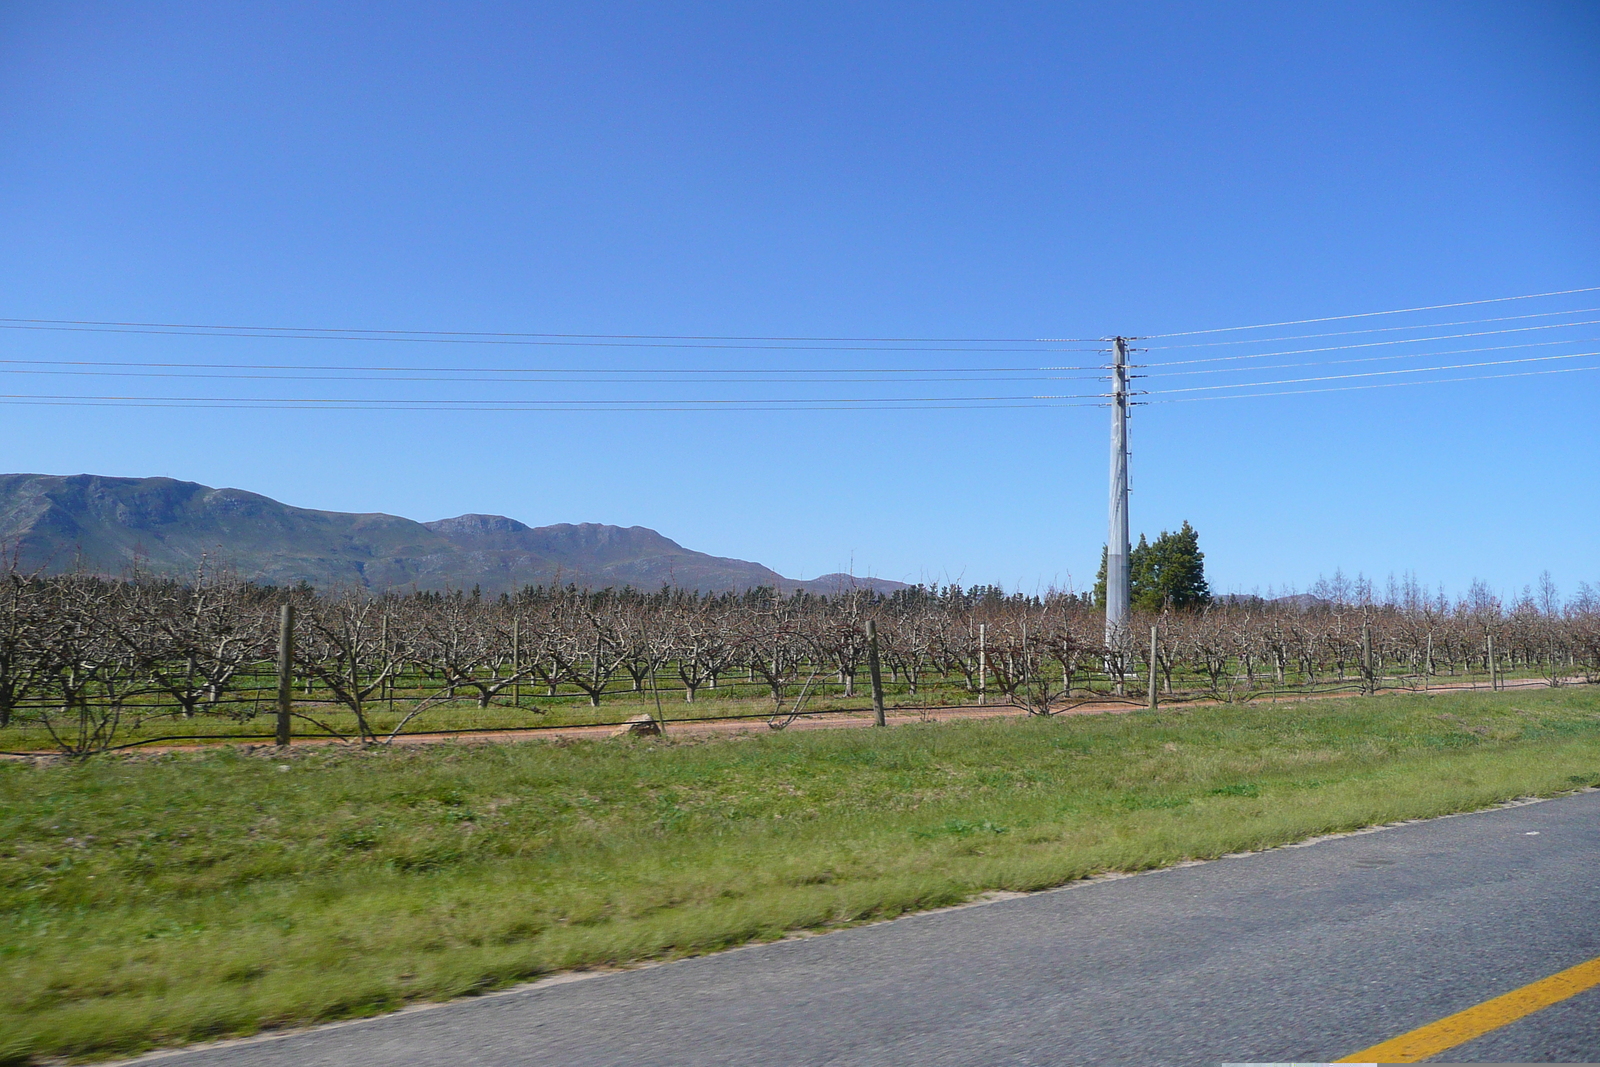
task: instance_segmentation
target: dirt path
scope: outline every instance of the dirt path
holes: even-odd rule
[[[626,726],[602,725],[485,732],[436,732],[411,734],[395,738],[396,744],[419,744],[476,739],[503,742],[534,740],[541,738],[588,739],[611,737],[627,732]],[[1013,704],[948,706],[923,709],[889,709],[886,714],[886,725],[1018,717],[1029,714],[1027,709]],[[721,736],[770,732],[766,718],[665,722],[666,732],[671,737]],[[812,715],[802,714],[785,728],[789,730],[847,729],[871,727],[874,721],[869,711],[848,715],[828,713]],[[1117,714],[1143,710],[1143,706],[1115,700],[1078,703],[1052,713],[1056,715]],[[1292,694],[1284,702],[1312,699],[1336,699],[1363,695],[1355,692]],[[1501,689],[1548,687],[1548,682],[1540,679],[1503,680]],[[1472,690],[1486,687],[1471,683],[1457,682],[1430,686],[1429,692]],[[1171,706],[1192,707],[1217,706],[1221,701],[1197,700]],[[329,739],[308,739],[293,743],[330,743]],[[1275,698],[1261,697],[1250,703],[1275,703]],[[1563,684],[1582,684],[1582,678],[1564,679]]]
[[[500,741],[532,740],[542,737],[569,738],[590,738],[616,736],[627,731],[627,727],[609,724],[597,726],[579,726],[481,733],[447,733],[412,734],[394,739],[398,743],[412,744],[451,740],[486,739]],[[1023,716],[1028,712],[1019,706],[1018,705],[954,706],[926,709],[891,709],[886,712],[886,725],[905,725],[913,723]],[[668,736],[708,736],[773,732],[764,718],[675,722],[667,720],[665,725]],[[802,714],[784,729],[791,730],[840,729],[869,727],[875,724],[870,712],[847,714]],[[1129,705],[1095,703],[1081,706],[1063,714],[1091,714],[1139,710]]]

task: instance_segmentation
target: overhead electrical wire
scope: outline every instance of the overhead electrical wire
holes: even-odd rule
[[[867,351],[931,352],[1030,352],[1043,350],[1039,348],[992,348],[972,347],[977,341],[957,347],[932,348],[925,344],[912,345],[911,338],[903,345],[789,344],[738,344],[627,340],[543,340],[496,337],[451,337],[368,335],[345,334],[263,333],[84,326],[31,325],[0,319],[0,328],[15,330],[199,337],[214,337],[285,340],[315,340],[433,344],[462,344],[529,347],[632,349],[730,350],[741,351],[827,351],[844,352]],[[1101,351],[1097,349],[1054,349],[1051,351]]]
[[[284,327],[169,323],[0,317],[0,323],[29,323],[98,326],[140,327],[187,330],[242,330],[276,333],[377,334],[417,336],[518,337],[536,338],[764,341],[951,343],[1024,343],[1039,342],[1037,338],[863,337],[732,335],[702,335],[579,333],[481,331],[428,331],[410,330],[306,327]],[[1101,342],[1106,338],[1062,338],[1051,342]]]
[[[1600,319],[1567,323],[1520,327],[1413,338],[1394,338],[1368,342],[1360,342],[1318,347],[1172,361],[1148,364],[1151,368],[1221,362],[1228,362],[1284,356],[1372,348],[1408,344],[1419,344],[1437,341],[1455,340],[1472,337],[1481,337],[1600,324]]]
[[[699,378],[689,381],[661,378],[633,378],[611,379],[565,378],[425,377],[420,376],[219,374],[159,371],[75,370],[0,365],[0,374],[30,374],[132,378],[186,379],[261,381],[438,383],[461,384],[487,383],[508,384],[655,384],[680,385],[723,384],[783,384],[956,383],[960,384],[1103,380],[1102,376],[1050,376],[877,378],[869,377],[841,378]]]
[[[668,377],[620,378],[534,377],[538,375],[594,373],[576,370],[464,369],[458,373],[429,376],[401,373],[414,370],[448,371],[448,368],[325,368],[380,371],[373,374],[261,374],[201,373],[205,368],[272,370],[272,365],[112,363],[108,362],[0,360],[0,374],[35,374],[106,377],[262,381],[435,383],[452,384],[659,384],[670,385],[735,384],[908,384],[953,383],[959,384],[1105,380],[1103,375],[1041,375],[1024,373],[1039,370],[1093,370],[1089,367],[1033,368],[948,368],[952,376],[903,378],[863,376],[887,372],[883,367],[851,372],[841,368],[813,372],[799,369],[765,372],[739,372],[768,374],[857,373],[855,377],[821,378],[730,377],[681,379]],[[1191,370],[1161,370],[1129,377],[1145,379],[1269,371],[1470,354],[1597,342],[1600,338],[1586,337],[1479,347],[1390,354],[1334,360],[1319,360],[1269,366],[1208,368]],[[642,372],[661,375],[692,372],[654,369]],[[482,377],[495,372],[523,375],[518,377]],[[285,369],[322,370],[315,366],[300,365]],[[1366,346],[1339,346],[1336,350],[1358,349]],[[930,373],[934,368],[917,368],[916,373]],[[151,370],[129,368],[197,368]],[[695,370],[696,375],[722,372]],[[1156,368],[1186,364],[1154,364]],[[614,373],[631,373],[625,368]]]
[[[1209,368],[1194,370],[1167,371],[1129,376],[1135,378],[1147,379],[1186,376],[1256,373],[1273,370],[1342,365],[1382,361],[1434,358],[1439,356],[1514,350],[1563,345],[1587,344],[1600,342],[1600,338],[1587,337],[1535,342],[1521,342],[1517,344],[1421,352],[1399,353],[1334,360],[1323,360],[1268,366]]]
[[[673,368],[651,367],[601,368],[435,367],[351,365],[105,361],[0,359],[0,365],[33,365],[46,366],[221,370],[273,370],[417,373],[594,374],[664,374],[697,375],[736,373],[765,374],[972,373],[1030,373],[1043,370],[1102,370],[1101,366],[1021,367],[876,367],[858,368],[838,367],[816,368]]]
[[[1600,306],[1558,311],[1531,313],[1512,316],[1501,316],[1448,322],[1384,327],[1367,327],[1362,329],[1276,336],[1271,338],[1248,338],[1166,345],[1147,346],[1147,351],[1170,350],[1186,348],[1211,347],[1269,343],[1277,343],[1282,341],[1426,329],[1434,329],[1494,322],[1513,321],[1534,318],[1592,313],[1600,310]]]
[[[1590,344],[1600,339],[1572,337],[1440,350],[1439,343],[1600,325],[1600,319],[1575,319],[1600,308],[1588,307],[1461,320],[1151,345],[1144,351],[1246,345],[1267,350],[1145,364],[1144,379],[1223,374],[1249,376],[1249,381],[1150,389],[1139,405],[1461,382],[1598,369],[1585,367],[1286,390],[1277,386],[1418,375],[1597,356],[1591,351],[1259,380],[1264,372]],[[1104,366],[822,367],[437,367],[173,361],[169,362],[0,359],[0,374],[302,383],[357,382],[442,385],[635,386],[824,386],[866,384],[1009,384],[1103,380]],[[325,340],[622,349],[755,352],[1012,353],[1103,352],[1103,348],[1065,349],[1049,346],[1105,343],[1106,338],[817,337],[773,335],[600,334],[280,327],[97,320],[0,318],[0,329],[158,335],[261,340]],[[781,397],[559,397],[428,398],[79,395],[0,393],[0,403],[26,405],[402,411],[697,411],[903,410],[1102,406],[1108,394],[963,396]],[[1599,292],[1598,286],[1398,309],[1150,335],[1149,340],[1264,330]],[[1413,351],[1264,365],[1259,360],[1400,347]],[[1558,317],[1566,320],[1441,334],[1437,330]],[[1353,338],[1347,342],[1283,350],[1287,341]]]
[[[901,344],[962,344],[1001,343],[1009,344],[1106,343],[1108,337],[1029,338],[1025,337],[984,338],[773,335],[699,335],[505,331],[458,331],[336,327],[272,326],[230,324],[155,322],[124,320],[82,320],[29,317],[0,317],[0,328],[73,327],[191,332],[199,337],[212,335],[203,331],[227,331],[226,336],[305,339],[317,337],[350,336],[359,339],[407,338],[518,339],[562,341],[736,341]],[[1256,324],[1143,335],[1141,339],[1159,339],[1357,319],[1594,292],[1600,292],[1599,286],[1530,294]],[[1581,313],[1577,312],[1551,312],[1542,314]]]
[[[1234,383],[1155,390],[1150,391],[1150,395],[1255,388],[1278,385],[1409,374],[1416,374],[1494,366],[1573,359],[1600,356],[1600,350],[1587,352],[1542,356],[1416,368],[1403,368],[1258,382]]]
[[[1383,311],[1356,313],[1249,325],[1144,335],[1139,339],[1156,339],[1185,336],[1191,336],[1299,325],[1438,310],[1593,292],[1600,292],[1599,286],[1506,297],[1489,298]]]
[[[630,410],[661,403],[707,406],[734,404],[771,406],[816,403],[841,404],[917,404],[922,403],[1048,401],[1100,398],[1105,394],[1046,395],[962,397],[786,398],[748,398],[676,400],[563,399],[487,400],[481,403],[510,405],[536,410],[545,406],[568,405],[585,408],[592,405],[617,405]],[[393,405],[409,404],[424,406],[480,403],[457,399],[420,400],[415,398],[392,399],[372,398],[236,397],[141,397],[110,395],[80,396],[69,394],[0,394],[0,399],[16,400],[33,399],[58,401],[87,400],[115,402],[126,401],[160,401],[178,403],[286,404],[313,407],[331,404],[360,404],[383,408]]]
[[[425,409],[453,405],[498,405],[533,410],[569,405],[580,409],[615,404],[619,410],[633,410],[666,404],[689,405],[689,409],[738,404],[778,410],[785,405],[837,404],[841,405],[878,404],[904,406],[939,402],[965,405],[992,401],[1025,402],[1089,398],[1105,394],[1050,395],[990,397],[752,398],[681,399],[653,398],[635,400],[612,398],[597,400],[563,398],[522,400],[477,400],[450,398],[422,401],[380,398],[333,398],[165,397],[99,396],[81,398],[98,402],[125,403],[137,400],[170,401],[177,404],[226,403],[249,407],[271,404],[323,406],[360,403],[381,409],[403,404],[419,404]],[[1596,351],[1531,357],[1287,379],[1149,390],[1148,395],[1221,391],[1354,378],[1433,373],[1443,371],[1590,357],[1600,354]],[[47,371],[0,367],[0,373],[82,374],[113,377],[159,377],[267,381],[349,381],[457,383],[525,384],[526,379],[448,378],[406,378],[152,374],[120,374],[114,371]],[[1455,354],[1447,351],[1304,363],[1250,370],[1290,369]],[[1088,378],[1034,377],[998,379],[942,379],[956,383],[1097,380]],[[1463,353],[1515,350],[1576,341],[1557,341],[1457,350]],[[1140,377],[1153,378],[1240,372],[1232,369],[1210,369]],[[12,394],[4,398],[17,401],[30,398],[66,401],[73,397],[50,394]],[[600,384],[691,384],[671,381],[600,380]],[[870,382],[874,379],[823,380],[825,384]],[[745,384],[773,384],[771,379],[734,379]],[[778,384],[818,384],[808,379]],[[534,384],[563,384],[538,381]]]
[[[1168,404],[1298,395],[1444,384],[1546,375],[1600,371],[1600,365],[1588,367],[1574,367],[1439,379],[1405,382],[1372,383],[1361,385],[1278,391],[1259,393],[1149,400],[1136,402],[1141,405]]]
[[[465,411],[469,412],[516,411],[633,412],[710,412],[791,410],[800,411],[835,410],[847,411],[977,410],[1089,407],[1106,407],[1106,401],[1078,402],[1033,401],[1014,403],[976,403],[952,402],[937,404],[847,406],[835,401],[818,400],[805,407],[778,409],[768,406],[733,406],[711,407],[675,406],[665,403],[650,407],[561,407],[534,408],[500,405],[489,400],[477,405],[462,403],[458,406],[422,406],[414,402],[397,402],[395,406],[374,407],[362,402],[331,403],[316,407],[316,411]],[[302,404],[253,403],[245,401],[222,401],[210,403],[189,403],[153,398],[130,398],[126,401],[73,398],[59,400],[27,396],[0,396],[0,405],[71,407],[168,408],[187,410],[309,410]]]

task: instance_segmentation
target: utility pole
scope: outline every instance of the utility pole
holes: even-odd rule
[[[1112,367],[1112,414],[1110,452],[1110,497],[1106,568],[1106,608],[1105,629],[1107,646],[1114,646],[1120,643],[1127,626],[1131,599],[1129,561],[1127,411],[1128,405],[1127,338],[1115,337],[1114,342],[1114,361]]]

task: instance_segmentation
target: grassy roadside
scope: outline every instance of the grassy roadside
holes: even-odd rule
[[[1478,808],[1502,799],[1600,783],[1600,689],[1567,689],[1201,708],[1179,713],[906,726],[884,731],[820,731],[701,742],[618,741],[247,755],[229,751],[0,769],[0,1062],[47,1056],[101,1057],[165,1044],[384,1010],[415,1000],[461,995],[560,969],[703,952],[754,939],[956,902],[988,889],[1039,889],[1105,870],[1141,869],[1381,822]]]

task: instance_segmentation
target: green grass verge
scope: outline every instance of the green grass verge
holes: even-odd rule
[[[96,1058],[181,1042],[382,1011],[413,1001],[457,996],[564,969],[707,952],[748,941],[958,902],[990,889],[1042,889],[1106,870],[1139,870],[1393,820],[1438,815],[1600,782],[1600,690],[1575,688],[1494,694],[1399,696],[1043,720],[1002,720],[675,742],[636,740],[242,754],[232,751],[0,768],[0,1063],[52,1056]]]

